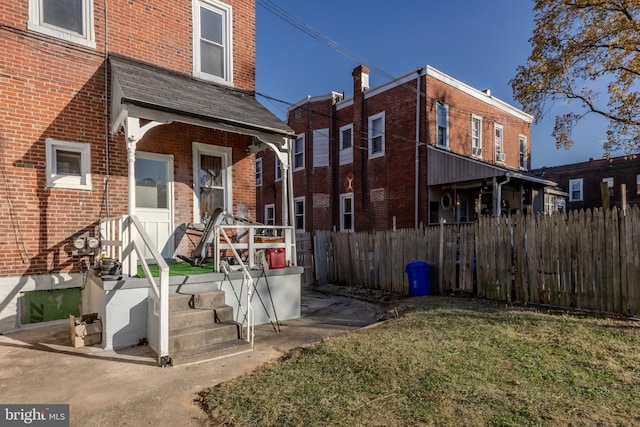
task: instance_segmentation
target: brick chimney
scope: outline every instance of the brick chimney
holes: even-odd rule
[[[360,65],[354,69],[352,74],[354,79],[354,98],[358,94],[363,92],[369,89],[369,76],[370,72],[368,68],[364,65]]]

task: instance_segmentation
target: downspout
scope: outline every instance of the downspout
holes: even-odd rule
[[[420,116],[421,96],[421,80],[422,68],[417,70],[417,85],[416,108],[416,135],[415,158],[415,206],[414,210],[415,220],[415,229],[418,230],[419,226],[419,157],[420,135],[420,122],[421,114]]]
[[[110,217],[109,195],[110,173],[110,128],[109,123],[110,119],[109,112],[109,90],[108,67],[108,36],[109,32],[108,9],[108,0],[105,0],[104,5],[105,36],[104,49],[104,69],[105,91],[105,106],[104,110],[105,118],[105,172],[104,197],[106,218]]]
[[[511,173],[507,173],[505,174],[506,180],[502,182],[497,184],[497,215],[498,219],[501,215],[502,195],[502,186],[510,181],[512,175]]]

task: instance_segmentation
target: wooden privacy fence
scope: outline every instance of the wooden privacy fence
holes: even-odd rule
[[[406,294],[409,290],[404,266],[418,260],[429,263],[432,294],[460,291],[493,300],[523,303],[547,304],[628,315],[640,315],[640,211],[635,207],[624,212],[615,208],[611,210],[573,211],[568,214],[525,216],[518,214],[509,217],[483,218],[473,224],[432,226],[425,229],[362,233],[316,232],[314,236],[315,276],[318,283],[345,283]]]

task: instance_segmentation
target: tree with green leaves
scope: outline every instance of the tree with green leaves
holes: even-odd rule
[[[510,82],[516,99],[520,102],[525,110],[540,120],[554,101],[573,102],[573,112],[557,115],[552,135],[556,141],[556,146],[568,148],[573,145],[572,131],[579,122],[594,114],[606,118],[609,124],[604,149],[607,154],[617,151],[637,154],[640,150],[640,39],[640,0],[534,0],[535,23],[536,27],[530,40],[533,50],[525,66],[518,66],[516,77]]]

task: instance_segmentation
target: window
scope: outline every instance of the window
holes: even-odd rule
[[[265,204],[264,219],[264,224],[267,225],[275,225],[275,204],[267,204],[266,206]]]
[[[472,115],[471,122],[471,128],[472,156],[477,157],[482,157],[482,118],[476,115]]]
[[[313,167],[324,167],[329,166],[329,128],[324,129],[314,130],[313,133],[313,141],[312,145],[313,149]]]
[[[583,201],[583,181],[580,177],[580,179],[573,179],[569,180],[569,201]]]
[[[640,174],[638,174],[636,178],[636,194],[639,195],[640,195]]]
[[[304,169],[305,165],[304,153],[305,145],[305,135],[300,133],[297,137],[294,143],[293,156],[293,170],[296,171]]]
[[[520,134],[519,139],[519,167],[522,169],[526,170],[528,167],[528,161],[527,140],[526,136]]]
[[[194,222],[199,223],[204,221],[219,208],[231,213],[233,196],[233,177],[231,164],[232,154],[232,148],[192,142],[193,164],[194,201],[193,205],[194,213]]]
[[[29,16],[28,29],[37,32],[89,47],[95,48],[93,0],[29,0]]]
[[[340,195],[340,231],[354,231],[354,220],[353,197],[353,193],[348,193]]]
[[[258,187],[262,185],[263,181],[262,169],[263,161],[262,163],[262,158],[257,158],[256,161],[256,165],[255,169],[256,175],[256,186]]]
[[[340,142],[339,165],[349,164],[353,162],[353,125],[349,124],[340,128]]]
[[[281,181],[282,179],[282,165],[277,155],[275,155],[275,181]]]
[[[194,38],[194,50],[194,75],[203,78],[220,82],[232,83],[232,10],[230,6],[214,0],[194,0]]]
[[[495,154],[496,162],[505,162],[505,156],[503,142],[503,126],[496,124],[494,130],[495,128]]]
[[[294,199],[294,225],[296,231],[305,231],[305,208],[304,210],[305,201],[304,197]]]
[[[92,186],[91,177],[91,164],[90,151],[91,145],[87,143],[67,142],[48,138],[46,141],[46,177],[47,187],[52,188],[58,187],[59,188],[91,190]]]
[[[436,106],[437,145],[437,146],[445,148],[449,148],[449,106],[443,102],[437,101]]]
[[[385,113],[384,112],[371,116],[368,121],[369,135],[369,158],[378,157],[384,155],[385,149]]]
[[[614,197],[614,178],[612,177],[605,177],[607,178],[603,178],[602,182],[607,183],[607,185],[609,193],[609,197],[612,198]]]

